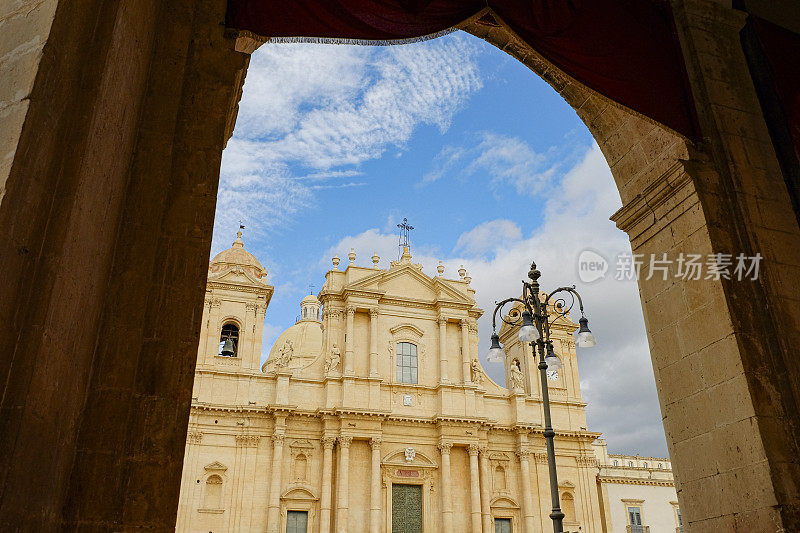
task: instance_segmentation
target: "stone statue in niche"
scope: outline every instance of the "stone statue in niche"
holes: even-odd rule
[[[510,371],[510,385],[512,390],[519,390],[523,389],[523,374],[521,370],[519,361],[515,359],[512,361]]]
[[[471,381],[478,384],[482,384],[484,380],[484,376],[477,357],[471,361]]]
[[[411,462],[414,460],[416,453],[415,449],[411,447],[409,447],[404,450],[405,456],[405,458],[407,462]]]
[[[325,375],[337,369],[340,363],[341,357],[340,349],[338,348],[337,344],[334,343],[331,348],[330,352],[327,356],[325,360],[324,367]]]
[[[284,344],[280,349],[279,356],[275,363],[276,366],[283,367],[287,366],[291,359],[293,354],[293,345],[292,341],[287,339]]]

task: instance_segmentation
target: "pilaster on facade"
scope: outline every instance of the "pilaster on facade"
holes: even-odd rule
[[[354,319],[356,311],[356,306],[348,306],[346,310],[346,334],[345,343],[346,347],[345,351],[344,370],[345,375],[354,375],[354,369]]]
[[[448,370],[447,341],[447,326],[448,320],[445,316],[440,315],[437,320],[439,327],[439,350],[440,372],[440,383],[449,383]]]

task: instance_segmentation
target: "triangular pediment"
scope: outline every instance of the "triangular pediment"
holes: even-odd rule
[[[205,466],[204,469],[207,471],[223,471],[227,470],[227,466],[226,466],[221,463],[217,461],[214,461],[214,462]]]
[[[441,300],[466,304],[475,304],[473,301],[438,278],[431,278],[421,272],[419,266],[412,264],[395,266],[389,270],[377,272],[345,287],[345,290],[372,292],[391,298],[406,298],[430,302],[432,303]]]

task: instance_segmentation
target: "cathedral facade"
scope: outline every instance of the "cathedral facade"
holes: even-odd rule
[[[344,269],[335,256],[320,293],[303,298],[297,322],[277,338],[263,367],[260,363],[264,319],[273,291],[261,262],[244,249],[240,233],[232,247],[213,258],[209,271],[177,523],[177,532],[368,532],[375,533],[436,532],[508,533],[549,531],[551,506],[539,375],[529,347],[519,343],[510,327],[500,331],[507,355],[505,388],[488,377],[480,364],[477,319],[481,316],[467,272],[460,268],[456,279],[446,278],[441,264],[435,277],[427,276],[405,248],[400,259],[381,269],[378,255],[372,256],[373,267],[356,266],[353,250]],[[577,325],[568,321],[555,326],[554,346],[563,368],[548,375],[564,531],[594,533],[611,532],[608,491],[602,491],[597,441],[600,434],[586,429],[585,404],[581,397],[573,332]]]

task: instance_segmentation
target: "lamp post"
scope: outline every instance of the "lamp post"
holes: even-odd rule
[[[550,332],[551,325],[567,315],[577,301],[581,314],[576,342],[577,347],[593,347],[597,342],[588,327],[588,320],[584,315],[582,300],[575,287],[560,287],[545,296],[543,303],[539,297],[539,282],[540,272],[533,261],[528,274],[531,282],[523,281],[522,299],[509,298],[497,303],[493,316],[491,343],[487,361],[492,362],[502,362],[506,359],[496,329],[496,314],[507,304],[514,302],[521,303],[523,307],[522,312],[514,306],[505,317],[501,313],[501,320],[512,326],[520,325],[518,337],[521,342],[529,342],[533,350],[534,358],[538,350],[545,426],[544,435],[546,442],[552,503],[553,508],[551,514],[555,533],[563,533],[563,515],[560,506],[554,447],[554,439],[555,433],[552,427],[547,379],[546,372],[548,368],[559,369],[562,363],[554,353]],[[547,308],[551,303],[555,311],[552,318]],[[569,306],[565,298],[568,294],[570,298]]]

